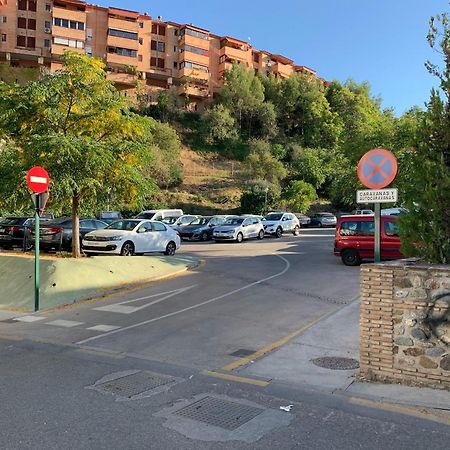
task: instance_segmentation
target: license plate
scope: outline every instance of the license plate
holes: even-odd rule
[[[84,241],[84,245],[88,246],[92,246],[97,247],[105,246],[106,244],[105,242],[93,241]]]

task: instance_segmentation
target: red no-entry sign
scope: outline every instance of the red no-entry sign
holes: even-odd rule
[[[27,183],[29,187],[33,192],[38,193],[42,193],[47,191],[49,185],[50,179],[48,174],[46,170],[39,166],[35,166],[29,170],[27,174]]]
[[[373,149],[364,154],[360,160],[358,166],[357,173],[360,180],[363,185],[371,189],[381,189],[392,183],[397,174],[398,167],[396,158],[389,150],[383,149]]]

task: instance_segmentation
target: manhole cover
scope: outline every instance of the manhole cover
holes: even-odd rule
[[[230,353],[230,356],[239,357],[244,357],[252,355],[254,352],[255,354],[255,350],[245,349],[240,349],[232,353]]]
[[[311,360],[314,364],[320,367],[335,370],[348,370],[355,369],[359,368],[359,362],[355,359],[343,357],[322,357]]]
[[[148,372],[142,371],[103,383],[97,385],[97,387],[105,391],[124,397],[130,398],[134,396],[161,386],[163,386],[174,381],[173,379],[166,377],[158,376]]]
[[[210,397],[206,397],[202,399],[174,413],[174,414],[202,422],[228,430],[234,430],[249,421],[263,412],[263,409],[241,404],[236,402]]]

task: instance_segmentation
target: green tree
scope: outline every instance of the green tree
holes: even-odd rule
[[[297,212],[306,213],[311,206],[312,202],[317,199],[317,194],[315,188],[310,184],[303,181],[293,180],[288,187],[282,195],[285,205],[290,209]]]
[[[275,187],[266,181],[259,180],[257,181],[253,181],[249,183],[246,189],[241,196],[240,203],[240,209],[242,213],[264,215],[278,203],[280,198],[279,192],[279,188]]]
[[[142,170],[152,162],[151,134],[148,119],[130,113],[124,97],[119,95],[111,82],[106,81],[103,62],[72,52],[64,52],[62,69],[23,86],[12,84],[0,83],[0,133],[10,144],[0,154],[1,196],[5,203],[24,206],[30,202],[25,182],[25,174],[30,167],[37,164],[46,167],[52,180],[50,188],[52,206],[62,212],[68,204],[72,204],[73,236],[78,236],[80,208],[93,209],[104,202],[108,194],[131,205],[143,202],[156,188],[153,179],[148,179],[142,175]],[[73,257],[80,256],[79,239],[73,239]]]
[[[224,145],[228,143],[232,143],[238,139],[238,133],[235,119],[228,108],[221,104],[217,104],[203,113],[201,119],[201,129],[204,141],[209,145]]]
[[[302,180],[312,185],[315,189],[319,189],[324,183],[330,171],[328,161],[326,161],[326,150],[316,149],[304,149],[295,144],[291,146],[289,170],[291,178]]]
[[[286,177],[287,172],[282,163],[273,156],[271,146],[268,142],[260,140],[252,140],[249,145],[250,147],[250,152],[245,162],[245,170],[247,178],[251,180],[263,180],[269,183],[273,186],[273,189],[279,189],[281,180]]]

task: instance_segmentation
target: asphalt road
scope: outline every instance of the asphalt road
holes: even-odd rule
[[[345,267],[332,253],[334,230],[303,230],[301,236],[233,244],[195,243],[183,245],[183,252],[201,257],[205,262],[187,275],[38,316],[39,320],[31,322],[0,323],[0,424],[0,448],[5,449],[191,449],[208,448],[247,449],[300,448],[309,449],[448,448],[449,426],[429,420],[352,403],[349,399],[304,390],[301,385],[274,383],[267,385],[264,380],[226,379],[230,373],[223,369],[239,358],[231,353],[254,352],[267,347],[353,301],[358,294],[359,268]],[[222,404],[224,415],[235,403],[252,411],[236,412],[233,417],[258,414],[236,430],[227,430],[223,415],[208,418],[206,410],[202,420],[220,420],[222,425],[212,427],[174,412],[207,396]],[[116,386],[106,393],[94,385],[129,375],[127,385]],[[145,370],[165,380],[151,390]],[[278,407],[293,405],[291,412],[283,411]],[[125,392],[140,392],[128,399]],[[140,383],[148,387],[148,392],[143,394]]]

